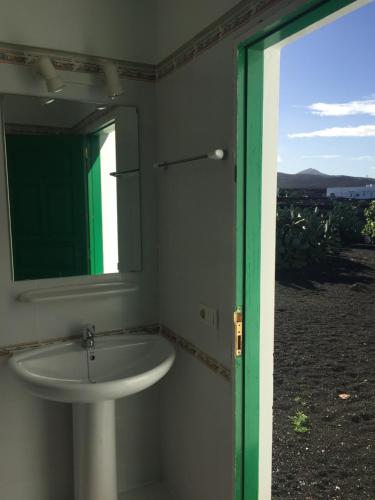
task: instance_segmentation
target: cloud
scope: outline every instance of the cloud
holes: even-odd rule
[[[362,126],[350,127],[335,127],[329,128],[308,132],[294,133],[288,134],[288,138],[303,138],[326,137],[366,137],[375,137],[375,125],[360,125]]]
[[[335,154],[324,154],[320,155],[303,155],[299,158],[304,159],[340,159],[346,161],[375,161],[375,155],[367,155],[359,156],[347,157]],[[370,167],[373,168],[375,167]]]
[[[277,157],[277,162],[280,163],[284,162],[283,161],[279,153]]]
[[[371,155],[363,155],[365,156],[360,156],[350,157],[349,160],[360,161],[373,161],[375,158],[375,156]]]
[[[369,99],[365,100],[353,101],[345,103],[323,103],[321,102],[312,104],[306,107],[315,115],[322,116],[340,116],[361,115],[359,114],[366,115],[375,116],[375,99]]]
[[[325,155],[304,155],[300,157],[303,159],[335,159],[340,158],[340,155],[333,154],[331,155],[327,154]]]

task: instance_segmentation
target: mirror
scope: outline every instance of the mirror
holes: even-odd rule
[[[118,106],[106,107],[90,103],[26,96],[8,95],[3,97],[3,110],[5,134],[13,277],[14,281],[25,280],[134,271],[139,271],[141,266],[140,191],[137,109],[130,107]]]

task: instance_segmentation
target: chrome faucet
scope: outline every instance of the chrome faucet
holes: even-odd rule
[[[90,324],[86,324],[88,325],[85,325],[82,333],[81,346],[85,349],[93,349],[95,345],[95,337],[94,339],[95,333],[95,325]]]

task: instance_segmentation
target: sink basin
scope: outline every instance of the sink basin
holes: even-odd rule
[[[90,403],[107,400],[115,400],[141,391],[157,382],[168,372],[174,361],[175,353],[172,345],[165,339],[158,335],[133,334],[96,337],[94,351],[90,354],[95,358],[90,360],[90,355],[83,349],[78,341],[69,341],[51,346],[33,349],[13,355],[10,361],[12,367],[28,390],[38,397],[61,402],[74,403]]]
[[[89,350],[83,349],[79,341],[69,341],[46,347],[37,348],[14,354],[10,360],[10,365],[26,389],[37,397],[65,403],[73,403],[74,486],[74,500],[118,500],[116,462],[116,433],[115,400],[142,391],[159,381],[170,370],[175,358],[175,351],[172,345],[164,338],[158,335],[138,334],[127,335],[96,336],[94,349]]]

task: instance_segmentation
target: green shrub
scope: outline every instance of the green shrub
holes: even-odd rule
[[[365,219],[366,221],[362,233],[369,238],[372,243],[375,243],[375,201],[372,201],[367,209],[364,210]]]
[[[293,428],[294,431],[298,433],[305,433],[309,431],[308,422],[308,416],[301,411],[297,411],[295,415],[289,418],[291,421]]]
[[[362,233],[363,223],[359,216],[358,208],[348,203],[336,202],[331,212],[331,220],[338,235],[343,243],[350,243],[357,242],[362,240]]]
[[[338,233],[337,228],[333,222],[332,214],[324,215],[319,212],[318,207],[313,210],[308,208],[298,209],[292,208],[279,208],[277,214],[277,265],[279,269],[292,268],[301,268],[309,264],[315,263],[320,261],[328,255],[337,253],[340,246],[340,239]]]

